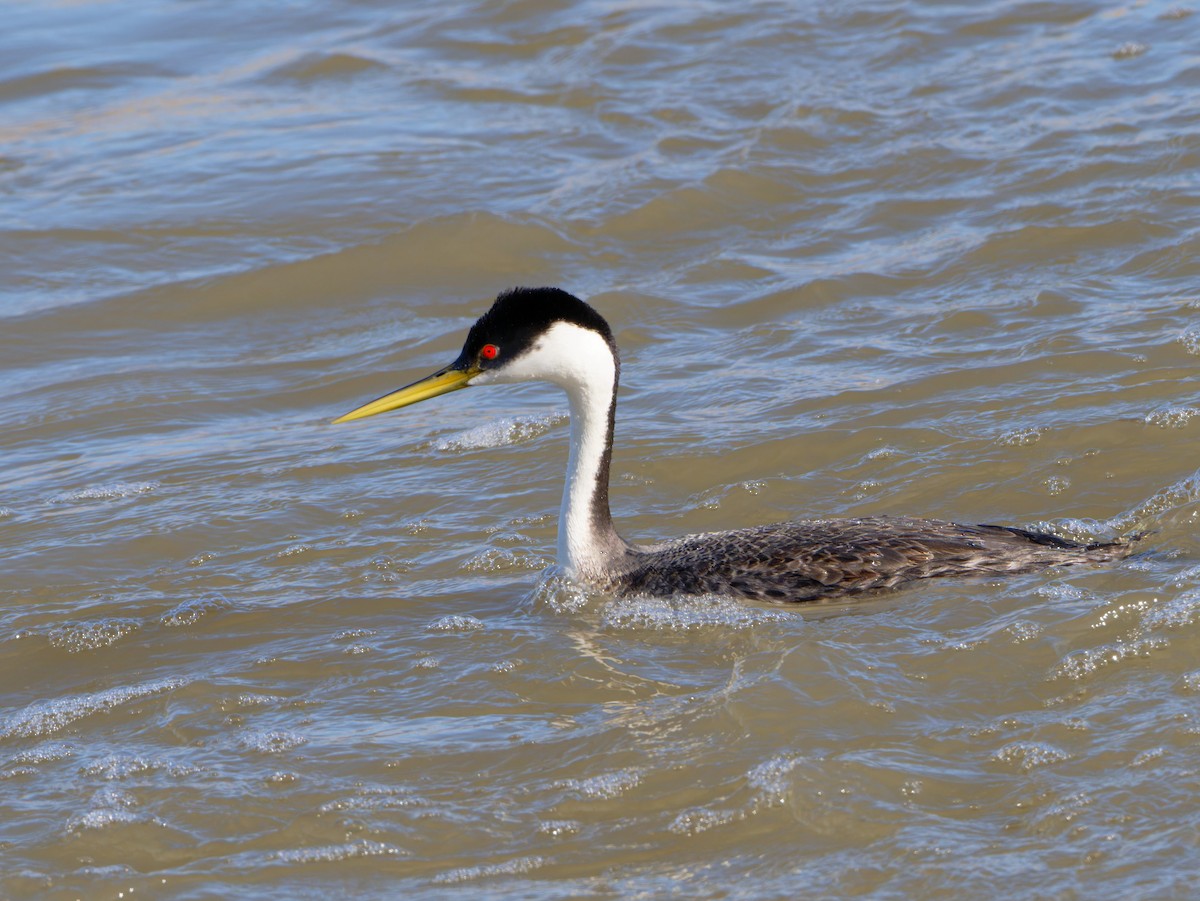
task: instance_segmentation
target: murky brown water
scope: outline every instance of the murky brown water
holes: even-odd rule
[[[85,3],[7,5],[0,45],[0,460],[0,601],[0,897],[742,897],[1192,897],[1200,874],[1200,319],[1198,214],[1200,17],[1167,3],[656,4],[526,2],[374,4]],[[641,540],[804,515],[902,513],[1040,526],[1077,538],[1153,528],[1146,553],[1119,565],[987,581],[934,583],[854,604],[803,610],[706,601],[584,599],[550,575],[566,438],[564,399],[546,386],[473,390],[353,426],[330,427],[330,418],[453,359],[465,329],[500,288],[555,283],[595,301],[625,352],[612,504],[627,537]]]

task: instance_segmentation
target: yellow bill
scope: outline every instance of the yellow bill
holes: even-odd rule
[[[371,416],[411,405],[467,386],[471,377],[477,373],[448,367],[423,379],[385,395],[353,410],[334,420],[333,425]]]

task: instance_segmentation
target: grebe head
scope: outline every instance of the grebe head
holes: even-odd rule
[[[542,380],[558,384],[572,395],[614,392],[619,366],[615,343],[607,322],[587,304],[560,288],[537,288],[515,288],[499,295],[489,310],[471,327],[458,359],[438,372],[349,412],[333,421],[337,424],[386,412],[469,386]]]

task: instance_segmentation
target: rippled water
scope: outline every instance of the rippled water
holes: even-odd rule
[[[3,380],[0,623],[0,896],[5,897],[629,897],[1191,897],[1200,874],[1200,540],[1200,300],[1198,15],[1169,3],[451,3],[80,3],[7,5],[0,43],[0,376]],[[330,427],[330,418],[452,360],[465,330],[500,288],[555,283],[592,300],[612,324],[625,356],[612,499],[619,526],[636,541],[807,515],[902,513],[1040,526],[1076,538],[1153,530],[1143,553],[1119,565],[991,580],[936,582],[850,604],[797,610],[729,601],[587,597],[550,573],[565,452],[565,400],[546,386],[470,390],[363,424]]]

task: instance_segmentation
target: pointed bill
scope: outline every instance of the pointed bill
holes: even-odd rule
[[[448,367],[425,378],[361,406],[333,420],[333,425],[359,419],[400,408],[453,391],[467,387],[470,379],[476,373]]]

